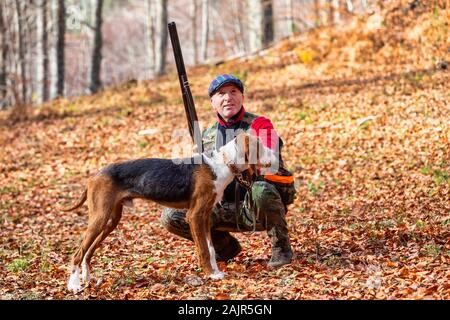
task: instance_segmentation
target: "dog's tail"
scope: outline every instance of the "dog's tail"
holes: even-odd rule
[[[85,188],[80,198],[76,204],[70,207],[59,207],[58,209],[62,211],[66,212],[74,210],[78,208],[86,201],[87,197],[87,188]]]

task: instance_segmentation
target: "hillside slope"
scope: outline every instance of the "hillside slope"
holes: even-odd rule
[[[103,281],[75,296],[65,291],[69,260],[87,223],[86,206],[72,213],[61,213],[54,205],[71,203],[78,197],[87,178],[101,167],[116,160],[143,157],[172,157],[173,148],[179,147],[173,130],[186,128],[177,75],[173,73],[156,80],[124,84],[91,96],[59,101],[37,107],[29,119],[11,123],[6,112],[0,113],[0,262],[0,299],[370,299],[449,299],[450,219],[449,67],[450,55],[449,31],[450,11],[449,7],[425,5],[429,1],[394,1],[379,14],[355,20],[344,28],[322,28],[287,39],[254,56],[226,62],[217,66],[201,66],[188,71],[202,129],[215,120],[206,95],[209,82],[216,74],[224,72],[240,75],[246,85],[245,105],[248,110],[271,118],[285,142],[284,158],[296,176],[299,195],[287,216],[295,256],[292,264],[277,270],[266,269],[266,263],[270,255],[270,242],[265,233],[237,234],[245,250],[231,262],[219,266],[229,274],[224,280],[215,282],[203,280],[203,285],[198,285],[193,277],[200,276],[192,244],[168,233],[159,223],[160,206],[137,201],[135,208],[127,208],[117,230],[107,239],[93,260],[94,274]],[[158,132],[142,138],[137,132],[152,128]]]

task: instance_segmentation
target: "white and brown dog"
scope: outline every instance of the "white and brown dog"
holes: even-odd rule
[[[258,138],[246,133],[242,133],[209,157],[203,154],[194,159],[161,159],[151,158],[134,160],[108,165],[88,180],[87,185],[80,199],[74,206],[60,209],[64,211],[70,211],[79,207],[87,200],[89,211],[89,219],[88,226],[81,244],[72,256],[71,273],[68,284],[68,289],[74,292],[81,290],[80,277],[80,267],[82,281],[87,285],[90,279],[90,264],[92,256],[103,240],[115,229],[121,218],[124,204],[135,198],[148,199],[167,207],[188,209],[187,217],[199,259],[199,263],[208,277],[221,280],[225,274],[219,270],[216,261],[210,233],[210,214],[215,204],[221,200],[226,187],[233,180],[235,175],[246,170],[259,170],[260,174],[275,172],[278,165],[278,158],[273,151],[263,146]]]

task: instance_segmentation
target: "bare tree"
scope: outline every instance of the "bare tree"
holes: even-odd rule
[[[37,56],[36,77],[38,88],[38,103],[46,102],[49,98],[49,82],[48,65],[49,67],[48,50],[47,15],[48,1],[46,0],[42,0],[37,2],[37,31]]]
[[[92,84],[96,87],[110,85],[131,79],[152,77],[165,71],[168,14],[182,27],[180,34],[189,44],[193,58],[187,62],[195,63],[214,56],[224,59],[228,56],[259,50],[273,39],[290,34],[293,30],[302,31],[312,27],[315,22],[344,22],[349,15],[359,13],[368,5],[373,6],[380,5],[379,1],[355,0],[229,0],[225,1],[213,0],[139,0],[103,0],[102,49],[95,45],[95,16],[98,0],[0,0],[0,69],[0,102],[3,106],[18,105],[22,100],[28,102],[37,93],[38,102],[46,100],[51,90],[50,99],[60,95],[73,95],[89,92]],[[276,21],[276,29],[272,25],[271,20]],[[69,36],[63,42],[66,31]],[[17,8],[21,14],[18,18]]]
[[[223,44],[225,45],[225,49],[229,52],[231,50],[234,55],[240,50],[236,45],[236,41],[230,37],[229,27],[225,24],[229,21],[229,16],[225,19],[223,18],[222,9],[220,6],[220,3],[216,2],[211,4],[211,19],[215,22],[214,25],[216,27],[211,34],[219,34]],[[216,51],[222,47],[223,45],[218,47],[219,48],[215,47]]]
[[[293,0],[286,0],[286,13],[287,11],[286,18],[287,30],[289,35],[293,34],[296,31],[294,19]]]
[[[273,5],[272,0],[262,0],[263,14],[263,37],[262,42],[264,47],[274,41],[274,32],[273,11]]]
[[[50,94],[51,98],[55,98],[59,96],[64,96],[65,77],[65,21],[66,17],[65,2],[64,0],[51,0],[52,34],[52,43],[50,51],[50,83],[51,81]]]
[[[89,92],[93,93],[97,92],[101,86],[101,78],[100,76],[101,72],[102,50],[103,41],[102,32],[102,24],[103,20],[102,16],[103,4],[103,0],[96,0],[95,13],[95,24],[93,32],[94,32],[94,39],[92,55],[91,68],[90,79]]]
[[[150,72],[149,77],[153,77],[155,73],[155,24],[154,5],[152,0],[146,0],[146,34],[147,46],[148,53],[147,51],[147,56],[149,63],[148,62]]]
[[[368,5],[367,0],[360,0],[360,4],[362,8],[363,12],[364,11],[367,9]]]
[[[25,6],[23,2],[16,0],[15,5],[17,21],[17,29],[18,51],[18,56],[20,75],[21,100],[22,103],[26,103],[27,97],[27,89],[26,66],[26,55],[24,39],[25,40],[24,28]]]
[[[273,26],[273,6],[271,0],[248,0],[248,4],[249,26],[249,34],[250,50],[253,52],[259,50],[264,46],[270,43],[274,39]]]
[[[314,10],[315,22],[315,26],[319,26],[322,25],[321,12],[321,1],[319,0],[314,0]]]
[[[57,23],[58,27],[57,44],[57,64],[58,68],[57,95],[62,97],[64,94],[64,87],[65,81],[64,77],[65,71],[65,56],[64,58],[65,50],[65,20],[66,16],[65,7],[65,0],[58,0],[58,16]]]
[[[3,108],[6,104],[5,100],[7,92],[7,84],[6,80],[7,72],[7,63],[8,45],[7,41],[6,28],[4,16],[4,9],[3,11],[4,3],[0,1],[0,51],[1,49],[0,56],[0,109]]]
[[[50,31],[49,48],[49,67],[50,89],[50,99],[53,99],[57,97],[58,67],[57,48],[58,30],[57,26],[58,26],[58,0],[50,0],[50,22],[49,20],[50,25],[49,27]]]
[[[249,29],[249,40],[250,52],[254,52],[262,48],[262,34],[261,30],[262,20],[262,14],[263,16],[262,9],[261,0],[248,0]]]
[[[350,13],[353,13],[354,11],[354,5],[352,0],[345,0],[346,6],[346,11]]]
[[[191,13],[191,18],[192,38],[192,43],[194,51],[194,57],[193,62],[194,60],[194,65],[198,65],[198,56],[197,35],[197,21],[196,16],[197,18],[198,4],[198,0],[192,0]]]
[[[340,7],[340,1],[338,0],[329,0],[328,7],[329,5],[329,13],[328,20],[329,24],[334,24],[339,23],[340,19],[340,11],[339,13]]]
[[[202,0],[202,26],[201,31],[202,29],[201,42],[201,56],[203,61],[206,61],[207,57],[207,52],[209,33],[209,0]]]
[[[165,73],[166,61],[167,44],[168,32],[167,26],[168,22],[167,11],[167,0],[157,0],[155,5],[156,19],[156,25],[155,27],[157,40],[156,43],[156,50],[155,69],[156,75],[161,75]]]
[[[242,12],[241,8],[242,4],[243,3],[239,0],[231,0],[231,7],[234,18],[233,28],[234,34],[234,36],[238,49],[239,52],[246,52],[247,50],[245,41],[242,30],[244,29],[243,25]]]

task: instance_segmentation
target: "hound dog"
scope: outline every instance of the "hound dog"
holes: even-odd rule
[[[254,171],[259,170],[260,174],[273,172],[278,164],[278,158],[272,150],[265,147],[257,137],[246,133],[241,133],[237,137],[209,156],[201,154],[194,158],[180,159],[162,159],[150,158],[126,161],[109,165],[100,170],[95,176],[90,177],[81,197],[74,206],[60,209],[68,212],[79,207],[87,200],[89,212],[88,226],[80,245],[72,257],[70,277],[68,283],[68,290],[75,292],[81,290],[80,279],[80,266],[82,281],[88,285],[90,278],[90,264],[92,256],[103,240],[116,228],[122,215],[123,205],[135,198],[147,199],[167,207],[188,209],[187,216],[200,264],[207,276],[214,279],[221,279],[225,274],[218,269],[210,233],[210,214],[215,204],[221,200],[226,186],[233,181],[235,175],[247,170]]]

